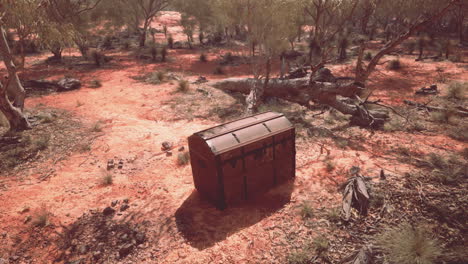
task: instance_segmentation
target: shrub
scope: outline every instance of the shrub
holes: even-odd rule
[[[150,74],[149,75],[145,80],[145,82],[152,84],[159,84],[165,81],[166,79],[166,73],[162,71],[158,71]]]
[[[313,245],[315,249],[317,254],[320,254],[328,250],[329,246],[329,240],[326,238],[322,236],[318,236],[320,237],[316,237],[313,241]]]
[[[207,62],[208,60],[206,54],[202,53],[199,58],[200,61],[203,62]]]
[[[287,263],[290,264],[307,264],[311,263],[313,254],[312,255],[312,250],[308,247],[305,248],[289,254],[286,259]]]
[[[325,161],[326,167],[327,172],[331,172],[336,169],[334,168],[336,167],[334,162],[331,160],[327,160]]]
[[[466,177],[466,172],[468,168],[468,165],[457,158],[453,156],[449,158],[444,157],[440,155],[434,153],[430,153],[426,159],[426,165],[432,170],[430,176],[431,174],[432,179],[443,184],[448,185],[457,184],[464,177]]]
[[[34,145],[37,150],[44,150],[48,148],[50,141],[50,137],[48,136],[42,136],[34,140]]]
[[[309,202],[305,201],[301,204],[300,209],[300,214],[303,219],[307,219],[313,217],[313,211],[312,207],[311,207]]]
[[[372,60],[373,56],[371,52],[367,52],[364,57],[364,60],[368,61]]]
[[[32,224],[37,227],[46,227],[50,222],[50,213],[45,206],[43,206],[37,211],[36,211],[32,218]]]
[[[89,84],[89,88],[98,88],[102,87],[101,81],[97,79],[93,79],[95,80],[91,80]]]
[[[161,51],[161,60],[162,62],[166,62],[167,52],[167,51],[166,47],[163,47]]]
[[[403,223],[398,226],[393,228],[389,228],[377,237],[376,244],[384,253],[386,257],[391,263],[408,264],[412,264],[416,263],[427,264],[435,263],[442,253],[437,241],[432,236],[432,234],[425,229],[419,226],[413,226],[408,223]]]
[[[177,157],[177,165],[182,166],[187,165],[190,161],[190,156],[189,152],[182,152],[184,153],[179,153]]]
[[[98,121],[92,126],[91,131],[94,132],[102,132],[103,129],[102,128],[101,122],[99,121]]]
[[[458,99],[462,100],[465,99],[467,91],[468,91],[468,82],[453,82],[448,86],[448,90],[447,97],[453,99]]]
[[[178,92],[182,92],[183,93],[188,92],[190,85],[188,81],[186,80],[180,80],[178,83],[177,90]]]
[[[102,182],[100,182],[102,186],[108,186],[113,184],[113,178],[112,174],[108,173],[106,173],[106,174],[102,176],[101,181]]]
[[[402,68],[402,67],[401,63],[399,59],[394,59],[389,62],[388,69],[391,70],[398,70]]]
[[[225,73],[225,71],[223,67],[221,66],[219,66],[215,68],[214,73],[214,74],[219,75],[224,75]]]
[[[452,128],[448,130],[448,135],[452,138],[456,140],[462,141],[464,142],[468,141],[468,125],[464,124],[466,125],[457,126],[453,127]]]
[[[326,217],[329,221],[333,223],[337,223],[341,220],[340,213],[340,209],[338,208],[331,208],[327,213]]]

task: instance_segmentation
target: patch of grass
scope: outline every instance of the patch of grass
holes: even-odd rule
[[[317,254],[321,254],[327,251],[329,247],[329,241],[326,237],[322,236],[317,236],[313,241],[313,246],[316,251]]]
[[[336,223],[340,222],[341,218],[340,213],[340,209],[338,208],[332,208],[327,211],[326,219],[327,218],[330,222],[334,223]]]
[[[342,138],[338,138],[334,140],[338,148],[339,147],[341,149],[346,149],[349,145],[349,141],[346,139]]]
[[[449,108],[447,110],[443,111],[435,111],[431,113],[431,119],[432,121],[437,123],[448,124],[457,125],[460,121],[459,117],[455,114],[455,112],[456,110]]]
[[[427,264],[436,263],[436,260],[442,255],[442,251],[437,240],[434,239],[432,234],[426,229],[420,226],[413,226],[408,223],[403,223],[396,227],[389,228],[377,237],[376,244],[384,253],[386,258],[392,263],[407,264],[416,264],[414,263]]]
[[[334,162],[332,160],[328,159],[325,162],[327,172],[333,172],[331,171],[335,170],[336,166]]]
[[[313,217],[314,214],[313,209],[308,201],[304,201],[300,206],[300,214],[303,219],[308,219],[312,217]]]
[[[43,115],[39,115],[38,117],[41,121],[41,123],[46,124],[53,123],[55,121],[55,117],[53,115],[49,114],[41,114]]]
[[[200,62],[208,62],[208,59],[205,53],[202,53],[199,58]]]
[[[91,151],[91,144],[87,143],[85,143],[78,146],[80,154],[81,153],[85,153]]]
[[[388,69],[391,70],[395,71],[401,69],[402,67],[402,65],[399,59],[393,59],[395,60],[391,60],[388,65]]]
[[[186,80],[181,80],[178,82],[177,91],[178,92],[185,93],[189,91],[190,85],[188,81]]]
[[[451,99],[456,99],[463,100],[466,98],[466,94],[468,90],[468,82],[453,82],[449,84],[447,93],[447,97]]]
[[[225,73],[225,71],[223,67],[221,66],[217,66],[214,71],[214,74],[219,75],[224,75]]]
[[[46,207],[44,206],[42,206],[39,210],[34,213],[32,217],[32,224],[37,227],[45,227],[49,225],[50,223],[50,213]]]
[[[184,153],[179,153],[177,157],[177,165],[182,166],[183,166],[187,165],[190,161],[190,156],[189,152],[182,152]]]
[[[96,79],[92,80],[91,80],[88,86],[90,88],[98,88],[102,87],[102,84],[100,80]]]
[[[449,157],[445,157],[441,155],[433,153],[430,153],[426,158],[426,164],[431,170],[430,176],[434,180],[442,184],[447,185],[455,185],[459,183],[462,179],[467,177],[468,167],[468,163],[461,160],[454,156]]]
[[[402,131],[404,130],[404,126],[403,122],[404,121],[399,118],[394,117],[389,121],[384,124],[383,130],[387,132],[391,132]]]
[[[313,258],[313,252],[311,248],[309,247],[305,247],[305,248],[295,251],[291,253],[287,256],[286,261],[289,264],[310,264]]]
[[[113,184],[113,175],[111,173],[107,173],[103,175],[100,180],[100,184],[103,186],[108,186]]]
[[[35,148],[35,149],[40,150],[44,150],[48,148],[50,141],[50,137],[48,136],[41,136],[33,140],[33,142],[32,142]]]
[[[370,195],[370,206],[374,208],[379,208],[383,206],[385,202],[385,195],[380,192],[375,192]]]
[[[95,122],[91,128],[91,132],[102,132],[103,130],[101,121],[97,121],[96,124]]]
[[[145,81],[146,83],[155,84],[155,85],[163,83],[167,78],[166,73],[162,71],[158,71],[156,72],[150,73],[145,79]]]

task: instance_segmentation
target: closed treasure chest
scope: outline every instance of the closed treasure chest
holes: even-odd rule
[[[295,177],[295,128],[287,118],[282,114],[271,112],[267,112],[223,124],[194,134],[188,138],[191,164],[195,186],[201,196],[213,203],[219,210],[231,205],[247,200]]]

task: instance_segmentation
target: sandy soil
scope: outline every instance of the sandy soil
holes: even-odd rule
[[[145,84],[130,78],[146,72],[167,69],[178,72],[193,82],[200,74],[212,79],[230,76],[246,76],[251,72],[248,66],[228,67],[226,76],[213,75],[217,56],[226,50],[207,51],[211,62],[205,63],[197,62],[200,51],[184,50],[170,51],[171,62],[166,63],[148,64],[136,61],[126,53],[116,52],[109,55],[114,57],[114,61],[99,69],[66,68],[58,66],[31,65],[44,58],[44,54],[28,58],[29,65],[22,76],[35,79],[44,78],[54,79],[69,74],[80,79],[85,85],[79,90],[31,98],[26,101],[26,108],[33,108],[39,105],[69,111],[88,127],[98,122],[102,124],[102,135],[95,139],[88,153],[75,153],[58,163],[49,165],[55,167],[55,175],[44,181],[37,180],[42,171],[32,169],[7,177],[0,177],[0,234],[5,234],[0,247],[0,258],[19,256],[18,262],[31,263],[49,263],[57,258],[54,243],[37,244],[33,241],[45,241],[32,234],[38,231],[23,221],[25,217],[45,205],[53,216],[46,236],[52,240],[63,230],[61,226],[68,226],[91,209],[101,210],[116,200],[130,199],[130,208],[126,213],[137,223],[148,222],[148,241],[120,263],[283,263],[288,248],[280,245],[286,241],[297,243],[320,234],[327,225],[321,218],[314,219],[317,228],[305,230],[296,209],[302,201],[309,201],[317,211],[339,206],[341,196],[336,190],[337,185],[346,179],[345,171],[356,164],[371,176],[376,176],[381,167],[395,175],[401,175],[412,168],[382,157],[397,143],[425,153],[441,150],[461,151],[467,145],[443,135],[399,132],[393,133],[375,132],[354,128],[347,130],[348,139],[357,144],[339,149],[331,139],[309,140],[299,137],[297,178],[295,182],[282,186],[247,206],[218,211],[200,199],[194,189],[190,166],[178,166],[176,162],[178,152],[176,147],[173,157],[166,157],[161,151],[161,142],[168,141],[187,148],[186,139],[191,133],[219,124],[220,118],[175,118],[179,116],[167,102],[182,96],[174,91],[177,83],[173,81],[158,85]],[[406,56],[401,59],[405,67],[399,72],[388,71],[382,66],[371,78],[370,87],[376,89],[373,96],[391,105],[401,105],[403,99],[424,101],[428,99],[413,96],[416,89],[434,82],[436,69],[440,66],[448,79],[468,81],[466,66],[449,62],[415,62],[413,57]],[[98,183],[106,173],[105,167],[108,159],[124,160],[124,168],[111,170],[115,182],[106,188]],[[156,24],[167,24],[177,40],[183,40],[181,29],[177,24],[177,15],[168,12]],[[350,74],[351,65],[333,65],[332,70],[340,75]],[[86,83],[94,79],[102,80],[103,87],[96,89],[88,88]],[[231,95],[221,94],[217,105],[236,101]],[[324,162],[327,158],[335,161],[335,169],[329,173]],[[299,231],[295,234],[281,231],[285,227]],[[190,94],[196,96],[196,86],[192,84]],[[328,157],[320,144],[331,152]],[[30,212],[22,212],[24,208],[30,208]],[[205,107],[216,106],[212,103]]]

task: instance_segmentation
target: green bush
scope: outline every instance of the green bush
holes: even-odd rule
[[[389,62],[388,69],[391,70],[398,70],[402,68],[402,65],[399,59],[394,59]]]
[[[420,226],[413,226],[408,223],[403,223],[396,227],[389,228],[377,237],[376,244],[383,252],[388,261],[392,263],[407,264],[429,264],[436,263],[437,259],[441,256],[442,252],[437,240],[434,239],[432,234],[424,228]]]
[[[364,56],[364,60],[368,61],[372,60],[373,56],[371,52],[367,52]]]

